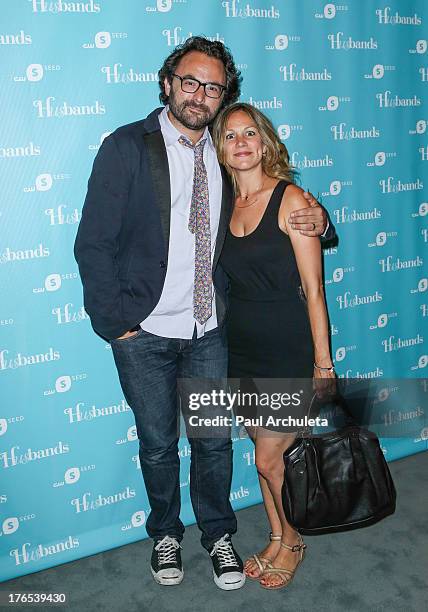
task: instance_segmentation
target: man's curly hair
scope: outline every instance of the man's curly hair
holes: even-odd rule
[[[165,92],[164,83],[165,78],[171,83],[178,64],[183,56],[192,51],[202,52],[208,56],[218,59],[223,63],[226,75],[226,89],[223,96],[221,108],[228,106],[238,100],[240,93],[242,77],[240,72],[236,67],[230,51],[224,44],[219,41],[211,41],[204,37],[200,36],[195,36],[188,39],[182,44],[177,46],[171,54],[167,57],[158,73],[160,92],[159,98],[164,105],[168,103],[168,97]]]

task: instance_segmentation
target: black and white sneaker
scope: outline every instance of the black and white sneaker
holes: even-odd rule
[[[210,553],[213,565],[213,578],[216,585],[223,590],[233,590],[241,588],[244,585],[246,578],[243,572],[243,564],[241,559],[234,549],[229,534],[226,534],[215,543]]]
[[[151,571],[154,579],[158,584],[165,585],[175,585],[180,584],[183,579],[184,575],[182,567],[181,555],[180,551],[181,547],[175,537],[166,536],[161,540],[155,541],[153,548],[151,559]]]

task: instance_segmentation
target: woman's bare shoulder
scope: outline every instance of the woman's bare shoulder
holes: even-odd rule
[[[283,196],[281,205],[285,212],[290,213],[295,210],[311,207],[307,200],[303,196],[304,190],[298,186],[294,184],[289,184],[286,189]]]

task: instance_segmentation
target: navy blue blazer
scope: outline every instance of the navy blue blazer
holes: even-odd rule
[[[168,160],[158,118],[162,108],[157,108],[145,119],[120,127],[104,140],[94,161],[74,248],[84,291],[84,305],[95,331],[107,340],[119,337],[142,321],[153,311],[161,296],[168,264],[171,200]],[[223,180],[221,210],[213,263],[213,280],[215,289],[218,326],[223,325],[226,309],[227,278],[218,262],[233,209],[233,190],[226,170],[221,166]],[[331,223],[326,240],[330,239],[336,234]]]
[[[104,338],[109,340],[120,336],[137,325],[151,313],[160,299],[167,271],[171,205],[170,180],[167,154],[158,118],[162,108],[157,108],[145,119],[119,128],[104,140],[94,161],[74,249],[84,290],[84,305],[95,331]],[[213,263],[213,278],[216,291],[217,322],[222,325],[225,315],[225,303],[226,277],[217,264],[232,212],[233,194],[230,181],[225,170],[221,168],[223,180],[221,210]]]

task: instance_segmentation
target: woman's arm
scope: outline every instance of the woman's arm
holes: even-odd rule
[[[291,212],[309,206],[302,194],[302,190],[294,185],[290,185],[285,191],[281,205],[279,219],[281,229],[289,235],[293,248],[302,284],[302,288],[306,296],[310,323],[314,347],[315,363],[322,368],[331,368],[332,362],[329,347],[328,320],[322,281],[321,247],[319,238],[302,235],[299,231],[293,230],[288,220]],[[314,368],[314,377],[331,377],[332,373]]]
[[[310,192],[302,191],[302,195],[310,205],[291,211],[289,219],[292,228],[307,236],[319,236],[322,242],[328,242],[336,237],[336,231],[327,212],[319,203]]]

